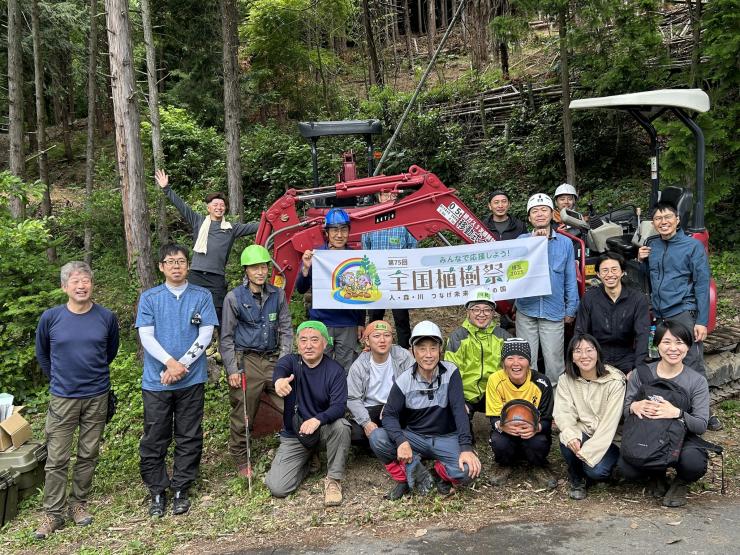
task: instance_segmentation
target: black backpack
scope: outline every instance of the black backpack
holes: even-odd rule
[[[661,470],[676,463],[683,447],[687,432],[683,419],[655,419],[641,418],[631,413],[625,418],[621,446],[621,455],[626,462],[636,467],[648,470]],[[685,391],[672,381],[654,377],[646,364],[638,364],[636,370],[640,378],[641,385],[634,400],[639,401],[655,396],[660,396],[682,410],[687,412],[690,408],[690,402]]]

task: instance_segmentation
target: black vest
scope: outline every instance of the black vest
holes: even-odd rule
[[[270,286],[264,286],[262,298],[264,302],[261,306],[255,298],[247,285],[242,285],[233,290],[238,304],[238,319],[235,331],[235,350],[240,351],[248,350],[262,352],[270,352],[277,351],[279,346],[278,341],[279,290]]]

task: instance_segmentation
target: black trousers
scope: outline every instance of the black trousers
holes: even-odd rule
[[[392,309],[393,318],[397,335],[397,344],[404,348],[408,348],[411,334],[410,323],[410,318],[408,309]],[[368,310],[368,323],[377,320],[383,320],[385,313],[385,309],[375,309],[373,310]]]
[[[523,459],[533,466],[539,467],[543,467],[548,464],[547,459],[551,445],[551,437],[550,433],[537,433],[531,438],[526,440],[519,437],[500,432],[494,429],[491,433],[490,438],[490,443],[494,456],[496,462],[503,466],[511,466]]]
[[[200,383],[186,388],[167,391],[142,391],[144,408],[144,433],[140,442],[140,471],[143,482],[153,495],[160,494],[169,487],[174,491],[188,489],[198,476],[203,444],[203,434],[202,423],[204,407],[204,384]],[[173,431],[175,443],[173,470],[171,480],[167,473],[166,458],[168,448],[173,438]]]
[[[364,446],[369,447],[369,441],[364,432],[363,428],[352,419],[348,417],[351,427],[351,444],[357,446]],[[382,427],[381,422],[380,415],[384,405],[367,407],[368,413],[372,422],[375,423],[378,427]]]
[[[679,459],[674,466],[677,476],[683,480],[690,483],[698,480],[707,472],[708,458],[706,450],[688,440],[684,445],[679,455]],[[647,471],[639,467],[634,466],[628,463],[620,456],[618,466],[624,477],[630,480],[637,480],[641,478],[648,478],[656,476],[664,476],[666,469],[659,470]]]
[[[193,284],[203,287],[209,290],[212,295],[218,321],[220,325],[224,300],[227,293],[227,283],[224,275],[196,270],[190,270],[188,274],[188,281]]]

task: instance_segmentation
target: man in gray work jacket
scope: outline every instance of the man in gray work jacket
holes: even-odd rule
[[[166,196],[174,205],[192,229],[194,241],[193,254],[188,276],[189,283],[207,288],[212,294],[217,316],[220,322],[223,304],[227,289],[225,270],[230,251],[236,238],[256,233],[259,223],[255,222],[231,224],[223,218],[229,206],[223,193],[210,193],[205,197],[207,216],[196,213],[169,187],[169,176],[161,169],[155,173],[155,180]]]

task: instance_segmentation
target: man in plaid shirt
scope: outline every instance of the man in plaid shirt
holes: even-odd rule
[[[417,241],[405,227],[401,226],[393,228],[375,231],[363,234],[361,241],[363,250],[411,249],[416,247]],[[397,344],[404,348],[409,348],[410,331],[409,309],[392,309],[397,335]],[[397,191],[378,193],[378,203],[395,203],[398,196]],[[384,319],[385,309],[368,310],[368,322]]]

